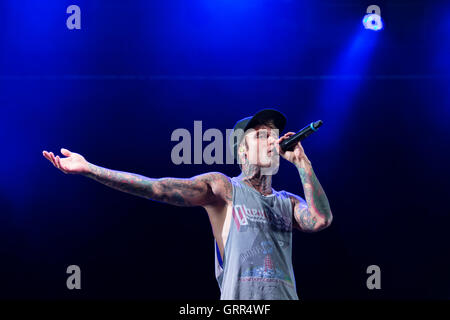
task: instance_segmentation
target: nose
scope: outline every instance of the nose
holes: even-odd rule
[[[269,136],[268,141],[268,145],[271,149],[272,148],[275,146],[276,140],[273,136]]]

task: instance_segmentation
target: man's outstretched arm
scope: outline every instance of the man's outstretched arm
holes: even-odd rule
[[[170,204],[180,206],[204,206],[213,204],[221,199],[222,192],[221,187],[226,187],[228,178],[222,174],[217,172],[208,173],[185,179],[181,178],[162,178],[156,179],[150,178],[137,174],[113,170],[90,164],[89,165],[89,171],[84,175],[117,190],[145,198]]]
[[[65,149],[61,149],[61,153],[67,157],[65,158],[55,157],[52,152],[43,151],[43,155],[59,169],[65,173],[80,174],[88,177],[117,190],[145,198],[170,204],[180,206],[206,206],[218,204],[219,205],[230,199],[231,191],[231,184],[228,177],[218,172],[212,172],[185,179],[179,178],[164,178],[156,179],[150,178],[137,174],[104,168],[90,163],[85,160],[83,156]]]

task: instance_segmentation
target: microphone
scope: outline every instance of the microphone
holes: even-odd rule
[[[280,143],[280,147],[283,152],[292,150],[296,144],[300,141],[301,141],[313,133],[316,132],[319,127],[323,124],[323,120],[318,120],[318,121],[310,123],[310,124],[306,126],[298,132],[295,134],[286,139]]]

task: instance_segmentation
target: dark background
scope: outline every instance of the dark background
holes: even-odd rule
[[[42,149],[59,154],[61,146],[83,155],[89,162],[112,169],[137,173],[150,177],[187,177],[214,170],[232,176],[239,175],[238,165],[173,165],[170,154],[176,143],[169,140],[174,129],[185,128],[193,133],[194,120],[202,120],[204,130],[215,127],[224,132],[240,119],[264,108],[277,108],[288,116],[287,131],[296,131],[315,119],[325,121],[319,132],[302,143],[328,198],[335,218],[331,227],[314,235],[294,231],[293,258],[299,299],[450,299],[449,213],[450,25],[450,3],[415,1],[191,0],[137,1],[16,1],[0,1],[0,130],[1,146],[0,169],[0,298],[57,299],[219,299],[219,289],[214,276],[214,241],[206,212],[201,208],[178,208],[119,192],[84,177],[62,174],[42,156]],[[303,195],[300,179],[294,166],[283,160],[272,187]],[[361,21],[369,4],[379,4],[385,28],[378,33],[363,28]],[[66,267],[73,264],[81,266],[82,290],[66,289]],[[66,29],[66,8],[73,3],[81,7],[81,30]],[[381,268],[381,290],[366,289],[366,268],[373,263]]]

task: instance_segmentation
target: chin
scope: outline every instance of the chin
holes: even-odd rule
[[[279,165],[279,157],[270,157],[266,158],[263,158],[258,162],[258,166],[262,168],[278,167]]]
[[[266,168],[270,167],[274,165],[272,161],[268,160],[270,161],[262,161],[258,163],[258,166],[262,168]]]
[[[258,165],[260,168],[269,169],[269,168],[278,169],[279,165],[279,161],[270,160],[270,159],[267,161],[261,161]]]

